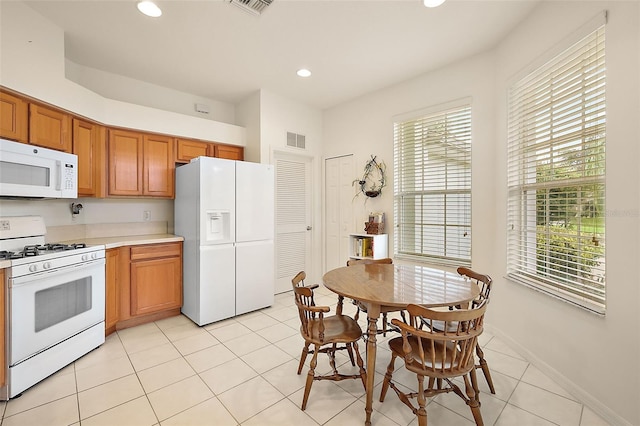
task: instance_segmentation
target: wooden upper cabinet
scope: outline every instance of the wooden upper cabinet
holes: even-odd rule
[[[76,118],[73,118],[73,153],[78,156],[78,195],[83,196],[104,197],[105,193],[106,169],[106,131],[105,127],[98,124]]]
[[[109,178],[108,191],[109,195],[143,195],[143,136],[141,133],[121,130],[109,130],[108,147]]]
[[[176,138],[176,157],[175,162],[182,163],[188,163],[192,159],[201,156],[214,156],[213,152],[209,153],[210,143],[192,140]]]
[[[173,138],[168,136],[152,135],[144,135],[143,139],[144,143],[143,154],[144,152],[144,168],[143,195],[147,195],[161,197],[174,197],[174,186],[175,166],[173,152]]]
[[[20,98],[4,92],[0,92],[0,137],[25,143],[28,143],[28,102]]]
[[[108,154],[109,164],[109,177],[108,194],[112,196],[148,196],[170,198],[174,196],[174,185],[175,167],[173,151],[173,137],[156,135],[123,130],[109,130]]]
[[[244,160],[244,149],[243,147],[227,145],[220,145],[216,144],[214,150],[214,156],[218,158],[228,159],[233,160],[238,160],[240,161]]]
[[[36,104],[30,102],[29,107],[29,143],[35,145],[66,152],[72,152],[71,121],[71,116],[67,113],[61,111]]]

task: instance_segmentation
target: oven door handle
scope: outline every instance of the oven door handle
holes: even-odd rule
[[[56,276],[80,269],[103,265],[106,263],[104,258],[94,260],[85,262],[78,264],[70,265],[52,269],[44,269],[40,271],[17,277],[13,277],[9,279],[9,288],[27,285],[32,281],[37,280],[45,276],[53,278]]]

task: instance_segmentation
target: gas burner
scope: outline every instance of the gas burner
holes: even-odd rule
[[[47,251],[59,251],[68,250],[67,245],[59,243],[50,243],[44,245],[44,250]]]
[[[14,252],[8,251],[2,250],[4,251],[0,251],[0,260],[5,260],[18,259],[24,257],[23,253],[18,252]]]
[[[23,250],[20,252],[23,256],[27,257],[28,256],[36,256],[40,253],[39,252],[44,250],[45,249],[41,247],[43,246],[35,245],[26,245],[28,246],[24,246]]]
[[[74,243],[70,244],[54,243],[46,243],[48,244],[34,245],[29,245],[25,246],[20,253],[22,256],[19,257],[30,256],[36,256],[42,254],[54,252],[58,252],[72,250],[81,249],[86,247],[86,243]]]

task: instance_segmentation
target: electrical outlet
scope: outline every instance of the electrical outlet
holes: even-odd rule
[[[143,220],[146,221],[150,221],[151,217],[151,212],[149,211],[144,211],[143,214]]]

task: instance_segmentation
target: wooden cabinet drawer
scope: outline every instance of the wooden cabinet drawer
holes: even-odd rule
[[[165,257],[171,257],[180,256],[181,252],[180,243],[167,243],[163,244],[159,244],[143,245],[131,247],[131,261]]]

